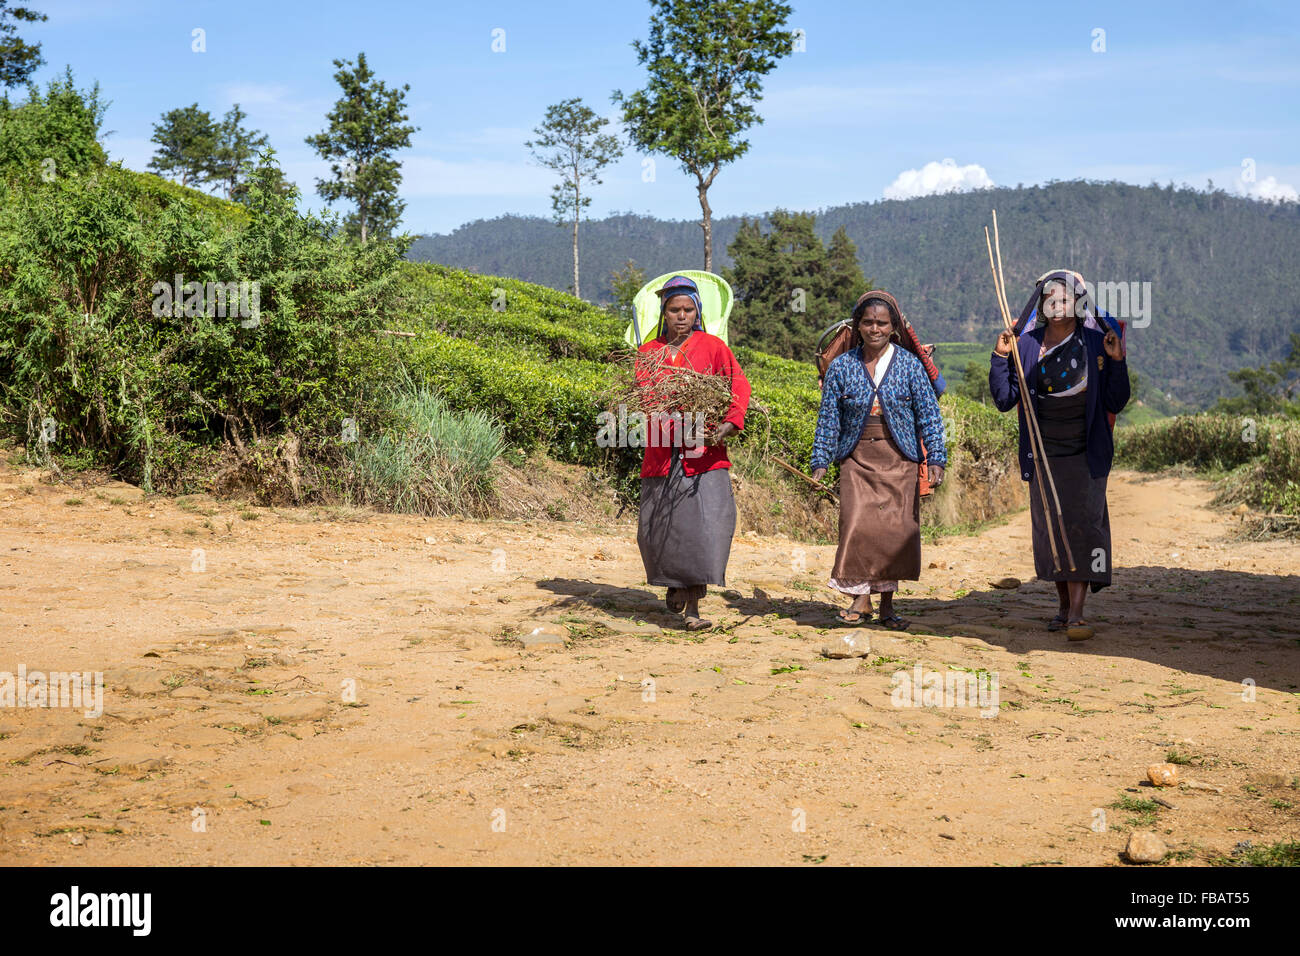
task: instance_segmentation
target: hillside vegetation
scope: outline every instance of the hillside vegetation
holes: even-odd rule
[[[1039,274],[1057,266],[1077,269],[1091,282],[1151,282],[1150,324],[1130,331],[1131,363],[1172,412],[1182,406],[1201,408],[1233,390],[1227,372],[1283,356],[1289,334],[1300,330],[1300,207],[1294,204],[1269,205],[1215,190],[1084,182],[1057,182],[1041,186],[863,203],[823,210],[817,214],[816,233],[826,242],[842,226],[856,247],[863,272],[876,286],[893,292],[927,341],[992,342],[999,325],[982,233],[992,208],[998,209],[1009,300],[1018,311]],[[568,245],[548,219],[505,216],[469,223],[449,234],[424,237],[413,243],[409,256],[566,289]],[[581,242],[586,274],[607,276],[632,258],[651,275],[699,262],[699,224],[623,214],[585,224]],[[733,265],[725,251],[741,226],[740,216],[714,219],[717,268]],[[852,303],[847,299],[835,314],[815,317],[824,325],[844,315]],[[591,285],[593,294],[609,302],[611,291]]]
[[[333,218],[300,213],[269,154],[250,170],[240,204],[230,203],[104,162],[93,96],[75,91],[70,78],[10,112],[0,171],[0,432],[54,472],[95,467],[159,492],[235,494],[265,503],[346,502],[420,513],[493,513],[501,467],[548,459],[597,472],[627,504],[635,500],[640,449],[599,447],[595,440],[624,326],[615,312],[527,282],[402,261],[402,241],[354,242]],[[774,456],[806,471],[819,401],[814,366],[741,347],[736,352],[753,383],[755,404],[745,433],[734,441],[738,472],[767,490],[754,498],[770,507],[811,507],[818,493],[775,468]],[[1013,425],[990,409],[954,396],[943,401],[954,443],[953,478],[927,513],[932,531],[994,516],[1018,504],[1019,483],[1003,480],[1014,459]],[[55,143],[42,122],[52,110],[73,133]],[[240,283],[253,288],[251,312],[235,311]],[[31,157],[60,148],[52,177]],[[14,133],[25,127],[37,150]],[[829,515],[812,523],[825,533]],[[230,290],[213,302],[213,288]]]

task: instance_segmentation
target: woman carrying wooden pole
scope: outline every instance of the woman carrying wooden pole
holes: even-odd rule
[[[1060,610],[1048,623],[1048,630],[1066,629],[1072,641],[1093,637],[1093,630],[1082,617],[1088,588],[1095,592],[1110,584],[1113,564],[1106,484],[1113,457],[1112,418],[1126,406],[1130,392],[1124,344],[1107,317],[1094,315],[1084,282],[1077,273],[1057,269],[1041,276],[1017,323],[1006,322],[991,359],[989,384],[995,407],[1004,412],[1018,406],[1021,477],[1030,483],[1032,540],[1037,578],[1056,583]],[[1053,509],[1049,507],[1048,494],[1056,498],[1064,549],[1074,556],[1076,567],[1062,568],[1052,555]],[[1034,481],[1040,470],[1046,480]]]

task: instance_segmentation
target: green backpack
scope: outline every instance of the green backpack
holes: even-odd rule
[[[704,331],[720,338],[728,344],[728,319],[733,303],[733,294],[730,286],[721,276],[700,270],[677,270],[657,277],[642,287],[633,300],[634,318],[627,328],[624,339],[627,344],[637,347],[658,335],[660,323],[660,300],[657,292],[668,279],[678,275],[687,277],[694,281],[698,288],[703,311],[702,322]]]

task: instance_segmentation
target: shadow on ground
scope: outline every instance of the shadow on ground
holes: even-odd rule
[[[975,590],[949,599],[900,594],[894,607],[911,624],[906,634],[942,637],[974,637],[1017,654],[1046,650],[1143,660],[1168,668],[1233,682],[1253,680],[1257,686],[1288,692],[1300,691],[1300,577],[1222,570],[1197,571],[1165,567],[1145,566],[1118,569],[1114,585],[1088,597],[1084,618],[1097,630],[1091,641],[1070,642],[1064,632],[1047,632],[1045,624],[1056,611],[1055,587],[1049,582],[1029,580],[1016,590]],[[537,581],[539,587],[565,597],[553,607],[568,611],[597,610],[614,617],[651,621],[667,629],[683,629],[680,617],[667,612],[660,589],[622,587],[564,578]],[[749,597],[734,589],[712,590],[701,612],[720,601],[741,621],[727,621],[726,629],[743,624],[760,624],[772,613],[785,622],[816,628],[835,628],[840,605],[825,600],[775,593],[755,587]]]

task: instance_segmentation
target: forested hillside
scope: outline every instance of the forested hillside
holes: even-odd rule
[[[1223,192],[1111,183],[1059,182],[1040,186],[857,204],[820,211],[815,230],[825,243],[841,225],[855,244],[864,273],[876,286],[894,292],[929,341],[990,341],[998,325],[982,232],[992,208],[998,209],[1010,303],[1018,311],[1038,274],[1057,266],[1076,268],[1090,281],[1150,283],[1150,324],[1131,330],[1132,364],[1154,388],[1173,396],[1173,405],[1204,406],[1235,389],[1225,375],[1229,370],[1283,357],[1290,332],[1300,331],[1300,209],[1294,204],[1270,205]],[[422,237],[412,246],[409,256],[491,274],[512,276],[562,289],[570,283],[570,250],[565,233],[543,218],[507,216],[470,223],[450,234]],[[581,241],[587,291],[594,299],[613,300],[606,276],[632,258],[652,276],[678,267],[699,267],[702,237],[697,223],[658,220],[628,213],[584,224]],[[738,232],[740,217],[715,219],[716,269],[733,264],[725,250]]]

